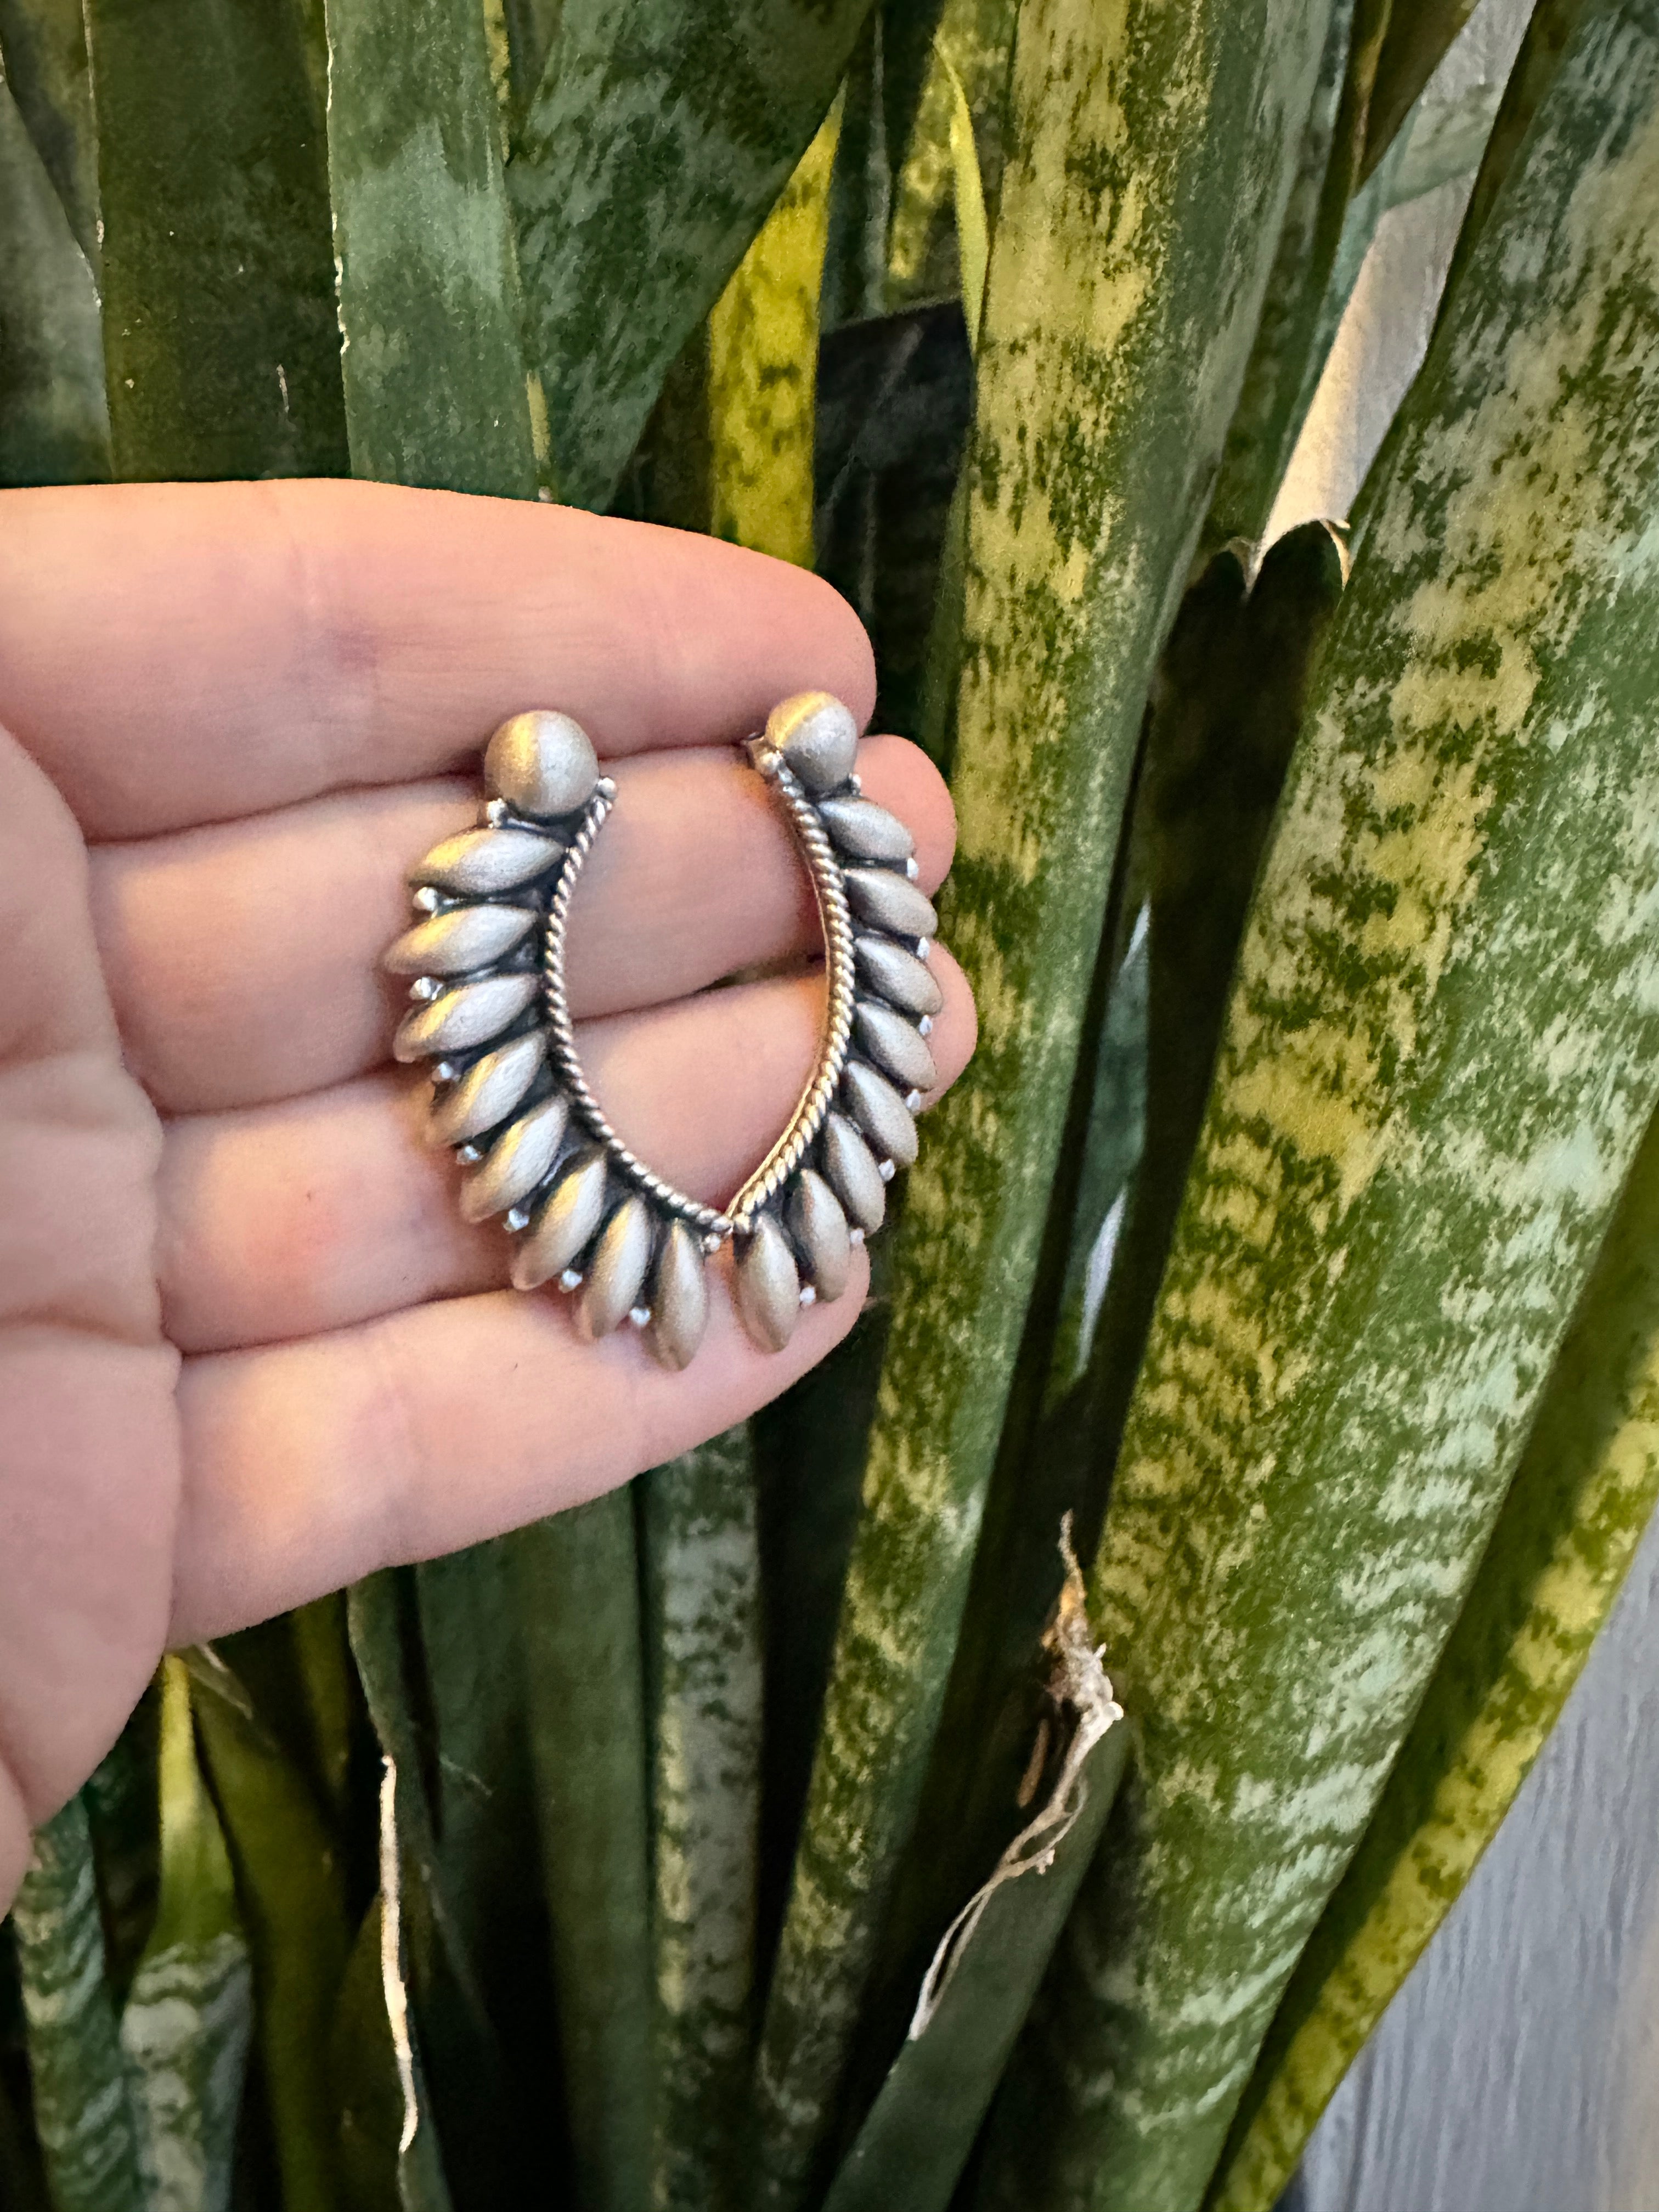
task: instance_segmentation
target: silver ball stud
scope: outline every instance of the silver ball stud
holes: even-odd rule
[[[809,691],[787,699],[774,708],[767,720],[765,736],[808,793],[824,793],[844,783],[854,769],[860,730],[849,709],[830,694]]]
[[[539,820],[567,816],[586,805],[599,781],[598,759],[589,738],[568,715],[548,710],[532,710],[514,715],[501,724],[489,740],[484,757],[484,773],[489,787],[520,814]]]

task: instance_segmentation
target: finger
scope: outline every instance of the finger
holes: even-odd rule
[[[94,850],[93,911],[128,1063],[167,1112],[201,1112],[293,1096],[335,1084],[380,1062],[407,988],[383,975],[380,955],[410,919],[405,871],[434,842],[473,820],[476,799],[466,787],[449,781],[392,792],[338,795],[253,820]],[[569,978],[578,1015],[600,1015],[686,995],[744,968],[807,950],[818,934],[809,881],[765,786],[728,749],[654,755],[618,766],[619,801],[593,849],[573,913]],[[867,740],[860,759],[867,790],[913,828],[923,884],[934,889],[949,866],[954,829],[945,787],[923,754],[899,739]]]
[[[705,538],[547,507],[367,483],[305,483],[52,488],[0,493],[0,715],[47,770],[92,837],[131,837],[288,805],[344,786],[391,782],[445,772],[474,756],[498,720],[526,706],[556,706],[576,716],[606,756],[739,738],[793,690],[827,688],[865,719],[874,698],[870,647],[856,618],[832,589],[805,571]]]
[[[389,1565],[434,1557],[591,1498],[747,1417],[824,1355],[854,1322],[868,1279],[861,1252],[846,1295],[831,1305],[805,1309],[790,1346],[777,1355],[759,1352],[745,1339],[727,1297],[715,1296],[704,1346],[684,1374],[660,1370],[632,1329],[589,1346],[575,1335],[558,1300],[501,1292],[429,1305],[296,1344],[187,1361],[179,1392],[186,1449],[172,1642],[211,1638],[298,1604]]]
[[[404,1075],[386,1073],[299,1103],[170,1124],[161,1181],[163,1225],[159,1260],[169,1337],[197,1353],[329,1331],[421,1301],[500,1286],[507,1281],[510,1243],[498,1224],[468,1226],[458,1212],[458,1174],[449,1156],[422,1143],[423,1091]],[[669,1181],[708,1204],[728,1199],[786,1121],[814,1064],[823,1000],[820,978],[801,977],[734,988],[665,1009],[590,1025],[582,1035],[585,1066],[627,1144]],[[975,1040],[972,1000],[962,972],[942,950],[933,956],[946,1001],[929,1042],[944,1090],[966,1064]]]

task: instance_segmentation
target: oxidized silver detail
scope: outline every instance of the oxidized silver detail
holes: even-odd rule
[[[586,860],[617,797],[579,725],[550,710],[531,710],[501,726],[486,755],[487,796],[478,827],[443,840],[410,874],[416,920],[387,952],[386,968],[410,979],[412,1004],[394,1041],[398,1059],[429,1059],[435,1088],[428,1133],[470,1168],[460,1203],[469,1220],[501,1212],[517,1242],[511,1279],[523,1291],[552,1281],[576,1297],[579,1327],[596,1337],[631,1321],[665,1366],[681,1370],[696,1353],[708,1319],[708,1257],[732,1243],[737,1304],[749,1334],[763,1349],[782,1349],[804,1306],[836,1298],[847,1286],[853,1250],[883,1221],[886,1181],[916,1154],[912,1114],[938,1079],[926,1040],[944,997],[926,964],[937,917],[918,888],[912,834],[896,817],[861,795],[854,720],[840,702],[820,692],[782,702],[744,751],[772,789],[812,884],[824,947],[826,1001],[815,1067],[780,1136],[724,1209],[696,1201],[656,1174],[623,1143],[598,1102],[581,1065],[565,973],[571,908]]]

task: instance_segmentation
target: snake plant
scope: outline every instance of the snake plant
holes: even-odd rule
[[[46,1827],[0,1947],[0,2200],[24,2212],[445,2212],[546,2200],[593,2212],[1269,2212],[1345,2068],[1480,1857],[1583,1662],[1659,1491],[1655,1402],[1659,804],[1650,763],[1659,460],[1659,13],[1650,0],[1543,0],[1489,136],[1430,353],[1352,515],[1257,544],[1342,307],[1462,0],[0,0],[0,483],[337,473],[632,514],[823,568],[872,624],[885,714],[948,767],[960,833],[944,924],[979,999],[978,1061],[937,1114],[859,1327],[756,1422],[564,1516],[171,1658],[108,1759]]]

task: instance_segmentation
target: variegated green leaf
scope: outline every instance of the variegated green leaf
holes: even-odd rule
[[[483,1878],[492,1784],[511,1778],[476,1771],[481,1739],[495,1749],[520,1719],[516,1680],[499,1664],[505,1652],[508,1576],[499,1547],[482,1547],[410,1572],[383,1572],[352,1588],[347,1601],[352,1651],[386,1765],[380,1800],[383,1975],[396,2039],[415,2087],[405,2085],[418,2125],[404,2128],[398,2180],[404,2194],[428,2203],[450,2188],[499,2198],[514,2179],[504,2052],[493,2020],[477,1947],[495,1901]],[[492,1608],[498,1672],[506,1672],[500,1714],[479,1707],[466,1633]],[[428,1637],[442,1653],[439,1667],[428,1665]]]
[[[653,1931],[658,2014],[658,2096],[653,2203],[665,2212],[720,2212],[740,2203],[752,2026],[761,1738],[760,1589],[753,1461],[746,1428],[738,1428],[643,1478],[640,1495],[652,1761]]]
[[[714,15],[680,0],[566,0],[545,77],[522,125],[507,173],[519,222],[532,356],[546,394],[555,477],[562,497],[585,507],[604,506],[615,487],[672,361],[718,296],[823,120],[866,12],[865,0],[737,0]]]
[[[80,0],[0,0],[0,61],[26,126],[60,200],[74,237],[95,273],[100,254],[97,163],[84,21]]]
[[[163,1662],[160,1756],[161,1875],[157,1919],[120,2017],[120,2039],[130,2069],[148,2212],[228,2212],[235,2142],[252,2020],[252,1972],[225,1841],[198,1764],[187,1672],[182,1660]]]
[[[0,485],[96,481],[109,473],[109,437],[98,299],[92,275],[9,88],[6,74],[0,70]]]
[[[1393,0],[1377,63],[1368,109],[1364,148],[1358,173],[1362,181],[1376,170],[1445,53],[1474,12],[1475,0]]]
[[[1122,930],[1128,932],[1091,1066],[1079,1071],[1048,1231],[991,1489],[923,1808],[884,1945],[889,1977],[915,1972],[914,1948],[935,1941],[941,1919],[975,1885],[1018,1824],[1017,1795],[1042,1703],[1037,1641],[1060,1588],[1055,1535],[1068,1514],[1087,1553],[1098,1530],[1118,1435],[1206,1097],[1245,908],[1305,701],[1309,661],[1340,590],[1340,558],[1330,532],[1317,523],[1292,532],[1273,548],[1250,590],[1236,553],[1224,550],[1188,590],[1158,669],[1119,868]]]
[[[592,2212],[644,2212],[653,2201],[655,2068],[646,1744],[634,1500],[624,1488],[523,1530],[512,1547],[518,1613],[526,1670],[544,1885],[551,1936],[555,1995],[578,2200]]]
[[[946,2212],[1006,2063],[1109,1814],[1127,1759],[1126,1736],[1117,1729],[1091,1752],[1079,1778],[1084,1793],[1079,1818],[1046,1861],[996,1890],[965,1945],[933,2019],[903,2044],[825,2200],[824,2212]]]
[[[204,1646],[187,1654],[197,1727],[235,1875],[240,1914],[252,1957],[257,2002],[256,2045],[287,2212],[334,2212],[339,2203],[336,2143],[336,2100],[327,2067],[327,2037],[347,1957],[349,1937],[343,1864],[303,1771],[261,1717],[246,1687],[219,1653]]]
[[[1214,2212],[1270,2212],[1324,2104],[1473,1871],[1557,1719],[1619,1590],[1659,1493],[1659,1126],[1650,1127],[1547,1391],[1473,1587],[1362,1842],[1298,1963],[1247,2092]]]
[[[1103,855],[1113,849],[1152,666],[1200,520],[1253,331],[1324,39],[1322,5],[1199,6],[1147,21],[1124,7],[1032,0],[1016,54],[1012,150],[1003,180],[981,338],[964,656],[954,781],[960,833],[945,931],[980,994],[977,1070],[941,1105],[905,1203],[893,1327],[808,1814],[760,2058],[767,2204],[798,2204],[817,2169],[900,1849],[913,1817],[937,1717],[1038,1243],[1106,897]]]
[[[960,277],[951,215],[967,152],[959,141],[958,89],[972,118],[975,155],[981,199],[994,208],[1000,180],[1006,133],[1006,87],[1017,9],[1012,0],[945,0],[912,129],[902,147],[892,149],[898,161],[888,251],[888,304],[895,307],[948,291]]]
[[[483,12],[472,0],[326,0],[331,79],[327,129],[346,412],[353,474],[374,479],[511,496],[532,496],[538,475],[521,341],[522,312]]]
[[[1659,1090],[1659,780],[1650,731],[1659,672],[1659,574],[1650,538],[1659,478],[1659,23],[1645,1],[1595,8],[1562,64],[1431,355],[1333,635],[1243,945],[1222,1056],[1133,1403],[1091,1593],[1093,1612],[1141,1740],[1137,1789],[1091,1876],[1004,2108],[983,2204],[1059,2212],[1189,2212],[1202,2198],[1228,2123],[1291,1968],[1369,1819],[1481,1557],[1528,1425]]]
[[[818,338],[818,290],[823,264],[830,176],[836,156],[837,117],[831,111],[709,315],[708,392],[710,418],[713,534],[803,566],[812,565],[814,392]]]
[[[1335,326],[1329,315],[1330,280],[1359,165],[1374,73],[1389,14],[1389,0],[1339,0],[1332,10],[1319,76],[1261,319],[1216,486],[1206,536],[1217,546],[1237,536],[1253,544],[1260,541]]]
[[[86,14],[98,135],[105,349],[115,471],[124,478],[227,477],[346,472],[347,463],[325,152],[297,7],[247,7],[234,0],[87,0]]]
[[[33,1860],[12,1911],[25,2012],[34,2124],[56,2212],[146,2212],[136,2124],[105,1966],[104,1941],[86,1813],[77,1797],[37,1832]]]

